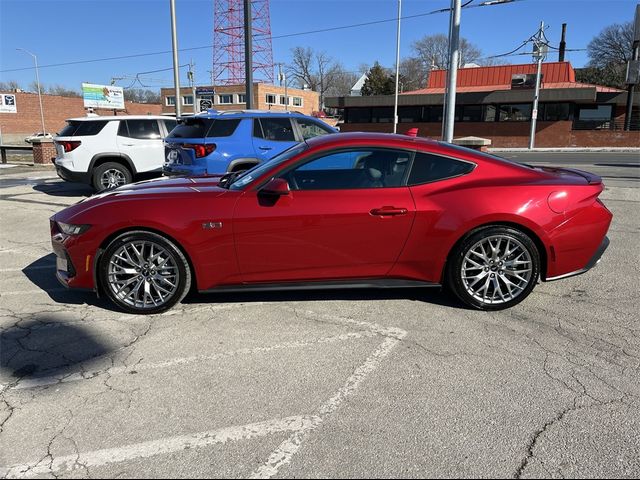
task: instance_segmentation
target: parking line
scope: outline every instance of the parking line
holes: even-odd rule
[[[270,420],[239,426],[226,427],[221,429],[143,442],[129,445],[58,457],[54,457],[52,461],[47,459],[36,462],[0,468],[0,475],[4,478],[22,478],[47,475],[56,472],[70,472],[84,468],[93,468],[134,459],[147,458],[159,455],[176,452],[192,448],[200,448],[218,444],[263,437],[271,434],[284,432],[305,430],[320,421],[317,416],[294,416],[286,418]]]
[[[6,268],[0,269],[0,273],[17,272],[21,272],[25,270],[29,271],[34,270],[42,270],[47,269],[51,270],[55,269],[55,264],[49,264],[51,265],[47,265],[28,267],[24,267]]]
[[[0,297],[8,296],[25,295],[30,295],[40,293],[50,294],[49,293],[69,292],[70,290],[62,287],[60,288],[41,289],[35,290],[28,290],[14,291],[4,292],[0,293]]]
[[[376,336],[375,332],[366,331],[362,332],[354,332],[316,339],[311,341],[297,341],[263,347],[247,348],[210,355],[204,355],[176,358],[159,363],[139,364],[133,366],[113,367],[105,370],[87,371],[81,371],[70,373],[23,380],[9,387],[9,384],[0,384],[0,392],[7,390],[20,390],[74,382],[91,379],[108,372],[111,376],[136,372],[140,372],[204,362],[208,362],[236,356],[272,352],[270,351],[294,348],[302,348],[313,345],[332,343]]]
[[[340,407],[343,402],[356,391],[358,387],[368,375],[377,369],[382,358],[386,357],[402,338],[387,337],[384,341],[364,363],[358,367],[345,383],[342,388],[321,406],[317,420],[297,430],[277,448],[271,454],[265,463],[258,468],[249,478],[262,479],[267,479],[277,475],[280,468],[290,463],[293,457],[298,451],[307,434],[319,427],[328,416]]]

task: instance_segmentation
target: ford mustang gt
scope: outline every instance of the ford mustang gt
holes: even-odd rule
[[[598,198],[604,187],[599,177],[579,170],[521,165],[494,156],[430,140],[399,135],[352,133],[317,137],[297,145],[251,170],[219,176],[161,179],[128,185],[85,199],[51,217],[52,246],[57,257],[57,277],[66,287],[88,289],[108,297],[123,310],[136,313],[156,313],[173,307],[191,288],[200,292],[279,289],[413,287],[446,286],[465,304],[478,309],[495,310],[510,307],[524,300],[539,281],[551,281],[587,271],[598,262],[608,243],[606,235],[613,216]]]

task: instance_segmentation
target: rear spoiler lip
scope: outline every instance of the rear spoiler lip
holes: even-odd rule
[[[559,172],[557,173],[565,172],[570,173],[574,175],[579,176],[585,179],[589,185],[602,184],[602,179],[600,176],[581,170],[571,168],[559,167],[553,167],[546,166],[542,167],[536,167],[542,169],[543,171],[552,172]]]

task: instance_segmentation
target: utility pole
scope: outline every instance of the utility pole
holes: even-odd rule
[[[193,109],[193,114],[195,115],[198,113],[196,93],[196,88],[194,78],[195,73],[193,59],[191,59],[189,65],[189,70],[187,74],[190,85],[192,91]]]
[[[399,72],[400,50],[400,39],[401,17],[401,0],[398,0],[397,30],[396,53],[396,68],[395,89],[394,114],[393,133],[397,133],[398,115],[398,104],[399,82]]]
[[[253,76],[252,53],[252,17],[251,0],[244,0],[244,27],[245,49],[245,63],[246,103],[246,109],[251,110],[253,107]]]
[[[444,131],[443,140],[448,143],[452,143],[454,132],[457,74],[460,59],[459,44],[460,32],[461,10],[461,0],[451,0],[451,16],[449,42],[449,60],[448,77],[444,117]]]
[[[178,50],[176,27],[175,0],[170,0],[171,28],[172,39],[173,61],[174,84],[175,90],[175,110],[177,118],[181,116],[181,99],[180,88],[179,73]]]
[[[285,106],[285,110],[288,111],[288,102],[287,85],[287,81],[286,74],[282,69],[282,65],[284,65],[280,62],[281,63],[277,63],[278,69],[278,74],[279,86],[283,87],[283,82],[284,84]]]
[[[537,62],[536,84],[531,119],[531,124],[529,144],[529,149],[534,149],[538,109],[541,79],[541,68],[543,60],[546,56],[547,46],[546,40],[544,34],[544,23],[542,20],[537,37],[534,41],[534,53],[533,57]]]
[[[38,91],[39,102],[41,119],[42,131],[43,133],[47,133],[45,127],[43,108],[42,98],[41,93],[41,89],[39,77],[39,72],[37,60],[37,56],[29,51],[22,48],[17,48],[17,50],[22,51],[32,56],[34,60],[35,66],[36,76],[36,80]]]

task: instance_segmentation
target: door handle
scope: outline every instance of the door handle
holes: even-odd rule
[[[259,149],[264,150],[272,150],[273,147],[266,147],[262,146],[260,147],[259,148]]]
[[[389,216],[404,215],[409,211],[405,208],[400,208],[388,206],[384,206],[386,207],[377,208],[370,210],[370,214],[374,216]]]

